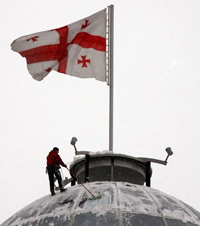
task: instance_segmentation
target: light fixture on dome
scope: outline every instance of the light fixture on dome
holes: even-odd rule
[[[76,156],[78,152],[75,144],[76,144],[77,140],[77,138],[76,137],[72,137],[71,141],[71,145],[73,145],[75,150],[75,154]]]
[[[168,147],[165,149],[168,155],[167,156],[165,160],[166,164],[167,162],[167,161],[169,157],[169,156],[173,155],[173,153],[170,147]]]
[[[72,146],[73,144],[75,151],[75,155],[85,155],[91,153],[88,151],[77,151],[76,145],[75,145],[78,140],[76,137],[72,137],[71,142],[70,142]]]

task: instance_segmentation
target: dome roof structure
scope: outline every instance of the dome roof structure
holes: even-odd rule
[[[73,226],[141,226],[200,226],[200,213],[181,201],[160,191],[141,185],[136,185],[126,182],[105,182],[92,182],[84,184],[92,193],[97,199],[93,199],[90,193],[80,184],[70,187],[63,193],[58,193],[52,197],[49,195],[37,200],[21,210],[2,224],[1,226]]]

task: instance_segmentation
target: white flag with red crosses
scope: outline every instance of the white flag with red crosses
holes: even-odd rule
[[[88,17],[63,27],[33,34],[21,37],[15,40],[11,45],[12,50],[20,53],[20,55],[26,58],[28,71],[34,79],[40,81],[45,77],[53,70],[66,74],[82,78],[94,78],[100,81],[106,81],[106,8]]]

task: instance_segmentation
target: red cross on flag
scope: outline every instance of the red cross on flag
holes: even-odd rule
[[[106,8],[88,17],[63,27],[33,34],[21,37],[15,40],[11,45],[12,50],[20,53],[21,56],[26,58],[28,71],[34,79],[40,81],[45,77],[53,70],[66,74],[82,78],[94,78],[100,81],[106,81]]]

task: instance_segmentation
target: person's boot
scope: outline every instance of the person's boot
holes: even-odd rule
[[[51,195],[54,196],[55,194],[54,190],[51,190]]]
[[[65,192],[66,189],[62,188],[61,187],[60,192]]]

